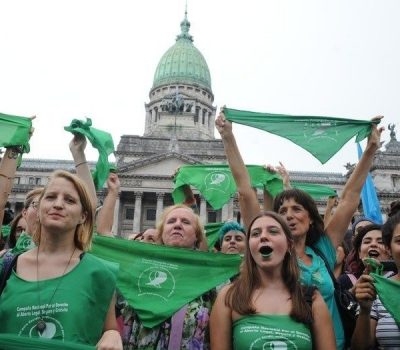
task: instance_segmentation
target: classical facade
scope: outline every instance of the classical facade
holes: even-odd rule
[[[149,102],[145,104],[145,128],[143,136],[131,135],[122,135],[115,154],[117,162],[118,173],[121,181],[121,190],[114,217],[114,233],[124,236],[154,226],[164,207],[174,203],[171,196],[173,175],[180,166],[191,164],[211,164],[226,163],[222,141],[214,136],[214,125],[216,110],[211,84],[211,75],[206,61],[200,51],[194,46],[192,37],[189,32],[190,24],[185,13],[180,32],[174,43],[161,58],[155,71],[152,88],[149,93]],[[391,139],[385,146],[385,150],[378,153],[373,166],[372,173],[384,213],[392,200],[399,199],[400,183],[400,144],[396,139],[393,124],[391,129]],[[50,172],[58,168],[74,171],[74,167],[71,161],[38,160],[24,159],[15,179],[14,187],[9,199],[14,211],[21,210],[25,194],[34,187],[44,185]],[[340,193],[348,176],[337,173],[291,172],[291,178],[296,181],[322,184],[331,186]],[[204,199],[194,189],[203,223],[222,221],[236,216],[238,209],[237,202],[234,198],[220,210],[216,211],[209,207]],[[324,200],[317,202],[322,214],[325,204]],[[106,189],[98,192],[100,201],[105,197]]]

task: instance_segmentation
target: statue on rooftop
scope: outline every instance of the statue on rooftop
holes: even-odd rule
[[[388,124],[388,128],[390,131],[390,136],[391,140],[394,140],[395,142],[396,138],[396,134],[394,130],[395,128],[395,124]]]

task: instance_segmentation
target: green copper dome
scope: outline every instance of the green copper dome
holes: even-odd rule
[[[211,91],[211,78],[208,66],[202,54],[193,44],[193,38],[189,33],[190,23],[187,19],[187,14],[185,11],[185,17],[181,24],[181,34],[177,35],[176,43],[166,51],[159,62],[154,75],[153,88],[161,85],[168,84],[180,83],[197,84],[202,86]]]

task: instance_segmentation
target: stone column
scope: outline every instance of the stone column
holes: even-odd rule
[[[142,201],[143,192],[135,192],[135,203],[134,212],[133,229],[133,233],[137,233],[140,232],[141,219]]]
[[[163,205],[163,201],[165,194],[166,193],[156,193],[157,199],[156,216],[156,222],[158,221],[162,213],[164,207]]]
[[[233,199],[231,198],[228,203],[227,203],[222,207],[221,216],[221,221],[224,221],[233,219]]]
[[[205,225],[207,222],[207,203],[204,197],[200,196],[200,220],[203,225]]]

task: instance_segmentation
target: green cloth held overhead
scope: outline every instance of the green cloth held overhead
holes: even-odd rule
[[[337,194],[336,190],[328,186],[321,185],[317,184],[303,183],[295,182],[291,182],[292,187],[295,188],[302,190],[310,195],[312,198],[317,199],[325,197],[337,196]]]
[[[10,115],[0,113],[0,147],[23,146],[23,150],[25,153],[29,152],[29,143],[30,135],[32,127],[32,119],[30,118]]]
[[[112,137],[109,133],[92,127],[92,121],[88,117],[86,122],[80,120],[74,119],[69,126],[64,127],[64,130],[68,131],[74,134],[81,134],[88,138],[93,147],[99,151],[99,156],[94,173],[92,174],[94,183],[97,190],[101,189],[106,181],[108,177],[110,170],[111,166],[108,160],[108,156],[114,152],[114,145]]]
[[[370,134],[373,123],[378,123],[380,122],[340,118],[317,116],[300,116],[253,112],[224,108],[223,111],[227,120],[237,123],[257,128],[288,139],[309,152],[323,164],[325,163],[335,154],[353,137],[357,134],[356,142],[360,142]]]
[[[180,167],[178,172],[175,177],[175,183],[172,195],[175,203],[183,203],[185,199],[185,195],[183,190],[183,186],[188,184],[195,187],[215,210],[221,209],[223,205],[227,203],[237,190],[236,185],[228,165],[189,165]],[[262,188],[266,187],[271,193],[276,193],[283,190],[282,180],[278,174],[274,174],[268,171],[264,166],[252,165],[246,165],[251,181],[251,186],[257,188]]]
[[[225,222],[220,222],[216,223],[212,223],[206,224],[204,226],[207,242],[208,249],[211,250],[215,245],[219,238],[219,231],[222,226]]]
[[[238,273],[241,260],[240,256],[198,251],[188,249],[165,246],[127,240],[96,236],[93,243],[90,253],[105,260],[118,263],[120,267],[117,282],[117,287],[132,308],[134,308],[144,326],[151,328],[165,321],[184,305],[199,296],[224,282]]]

